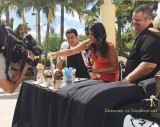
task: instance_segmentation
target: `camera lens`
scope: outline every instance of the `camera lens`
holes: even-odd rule
[[[36,45],[34,49],[32,51],[35,56],[37,56],[41,55],[43,51],[41,47],[38,45]]]

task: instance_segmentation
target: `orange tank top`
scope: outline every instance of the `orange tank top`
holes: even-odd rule
[[[101,54],[97,57],[95,55],[93,51],[93,48],[91,48],[91,57],[90,57],[94,62],[94,66],[93,64],[94,67],[102,69],[103,68],[107,68],[111,66],[111,65],[110,61],[108,57],[104,58]],[[94,77],[94,79],[103,80],[108,81],[112,81],[112,82],[114,81],[118,81],[119,76],[119,72],[114,72],[116,73],[99,73],[100,77],[95,73],[93,73]],[[108,44],[110,44],[112,43],[107,41]]]

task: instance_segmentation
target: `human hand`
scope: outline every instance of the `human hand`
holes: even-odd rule
[[[31,53],[33,52],[28,50],[27,53],[28,58],[32,60],[33,62],[35,58],[35,57],[33,53]]]
[[[131,83],[131,82],[126,76],[122,81],[122,82]]]
[[[83,42],[87,43],[86,48],[90,48],[91,44],[90,39],[88,39]]]
[[[49,54],[50,59],[55,59],[58,55],[57,56],[56,52],[53,52]]]
[[[99,71],[100,69],[92,66],[88,66],[87,68],[89,72],[98,73],[99,73]]]

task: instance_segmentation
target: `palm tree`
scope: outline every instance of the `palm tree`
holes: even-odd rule
[[[50,24],[53,19],[54,21],[55,16],[56,2],[57,1],[51,0],[46,0],[44,5],[46,6],[43,6],[43,11],[46,15],[47,19],[47,24],[46,39],[45,53],[45,57],[44,66],[46,66],[47,57],[48,49],[48,44],[49,30]]]
[[[61,5],[61,21],[60,34],[61,35],[60,39],[60,43],[63,43],[63,39],[64,31],[64,7],[65,6]]]
[[[118,45],[119,49],[119,55],[122,55],[124,51],[124,43],[122,42],[121,35],[122,31],[125,26],[126,22],[127,24],[126,12],[133,10],[132,6],[131,2],[132,3],[131,1],[127,2],[126,3],[121,1],[122,0],[114,0],[114,3],[116,7],[116,23],[118,27],[117,26],[116,35],[116,41]]]
[[[66,13],[71,14],[72,14],[73,17],[74,15],[74,11],[76,11],[79,15],[80,22],[82,19],[86,19],[84,20],[89,22],[92,17],[93,20],[91,21],[95,20],[93,21],[97,20],[96,11],[91,10],[93,9],[90,10],[86,10],[88,5],[91,4],[93,4],[95,2],[97,3],[91,8],[95,9],[94,8],[98,6],[95,6],[101,3],[102,3],[103,0],[87,0],[89,1],[83,0],[79,0],[78,2],[75,0],[70,1],[72,2],[65,2],[61,3],[61,26],[60,30],[61,40],[60,42],[62,43],[63,42],[64,26],[64,10],[66,10]]]
[[[104,0],[86,0],[88,1],[84,0],[80,0],[78,3],[76,0],[72,0],[72,3],[65,4],[67,13],[71,13],[74,17],[74,11],[76,11],[78,13],[80,21],[84,20],[84,18],[87,19],[84,17],[91,17],[92,20],[94,18],[97,17],[97,13],[95,12],[98,10],[94,11],[93,12],[93,8],[98,4],[102,2]],[[87,8],[89,4],[93,4],[93,5],[92,9],[87,9]]]
[[[48,45],[48,41],[49,29],[50,23],[53,19],[54,20],[55,16],[54,12],[55,14],[56,5],[59,5],[70,8],[70,10],[69,8],[70,12],[73,12],[74,9],[79,14],[89,13],[82,8],[84,6],[79,5],[77,1],[73,1],[69,2],[68,0],[46,0],[44,5],[45,5],[43,9],[45,13],[48,20],[47,25],[46,40],[45,55],[45,66],[46,64],[47,59]],[[64,29],[65,28],[62,28],[62,32],[63,34]],[[83,3],[85,2],[80,2],[79,0],[79,3]],[[62,24],[65,24],[63,22],[62,20]],[[62,25],[62,27],[65,26],[63,25]],[[60,35],[62,36],[64,35]],[[62,12],[63,14],[63,11]]]
[[[94,15],[85,15],[81,17],[85,19],[85,26],[87,26],[91,23],[95,21],[99,21],[100,20],[99,16],[100,18],[100,6],[103,4],[104,0],[98,0],[98,1],[94,3],[91,9],[91,10]]]
[[[29,11],[32,6],[32,5],[30,1],[31,0],[12,0],[13,4],[15,5],[15,9],[17,9],[17,15],[22,18],[23,24],[26,29],[25,33],[29,33],[27,31],[27,27],[25,18],[24,13],[24,8],[25,10],[25,11]]]
[[[41,32],[40,28],[41,30],[40,25],[40,12],[42,8],[42,7],[44,4],[44,0],[31,0],[32,4],[34,8],[35,10],[36,8],[37,13],[36,17],[37,15],[36,19],[37,17],[37,21],[36,25],[39,25],[35,27],[38,27],[38,45],[41,46]],[[41,63],[41,56],[39,56],[39,59]]]
[[[9,26],[13,31],[13,26],[14,20],[12,17],[9,21]]]
[[[11,0],[5,1],[6,0],[1,0],[0,3],[0,13],[4,12],[6,15],[6,25],[10,26],[9,25],[9,19],[10,21],[9,16],[9,9],[12,4],[12,1]]]
[[[151,5],[155,8],[152,9],[156,9],[157,6],[156,6],[158,2],[144,1],[146,2],[142,1],[128,1],[114,0],[114,3],[116,7],[116,16],[117,20],[116,22],[118,27],[116,33],[116,41],[118,45],[119,49],[120,56],[121,55],[123,55],[124,50],[125,46],[124,42],[122,40],[122,34],[124,27],[125,29],[126,23],[130,23],[132,20],[132,14],[135,8],[140,5],[142,4],[146,4]]]
[[[48,50],[54,52],[59,50],[61,44],[58,42],[60,42],[60,38],[59,34],[58,34],[54,32],[53,33],[51,32],[49,33],[48,44]],[[42,44],[44,50],[46,45],[45,44],[46,40],[45,39],[42,43]]]

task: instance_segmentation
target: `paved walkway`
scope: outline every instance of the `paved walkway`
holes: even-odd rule
[[[17,101],[18,93],[19,95],[20,85],[13,94],[9,94],[3,91],[1,87],[0,90],[0,127],[11,127],[12,120],[14,112],[15,106]]]

